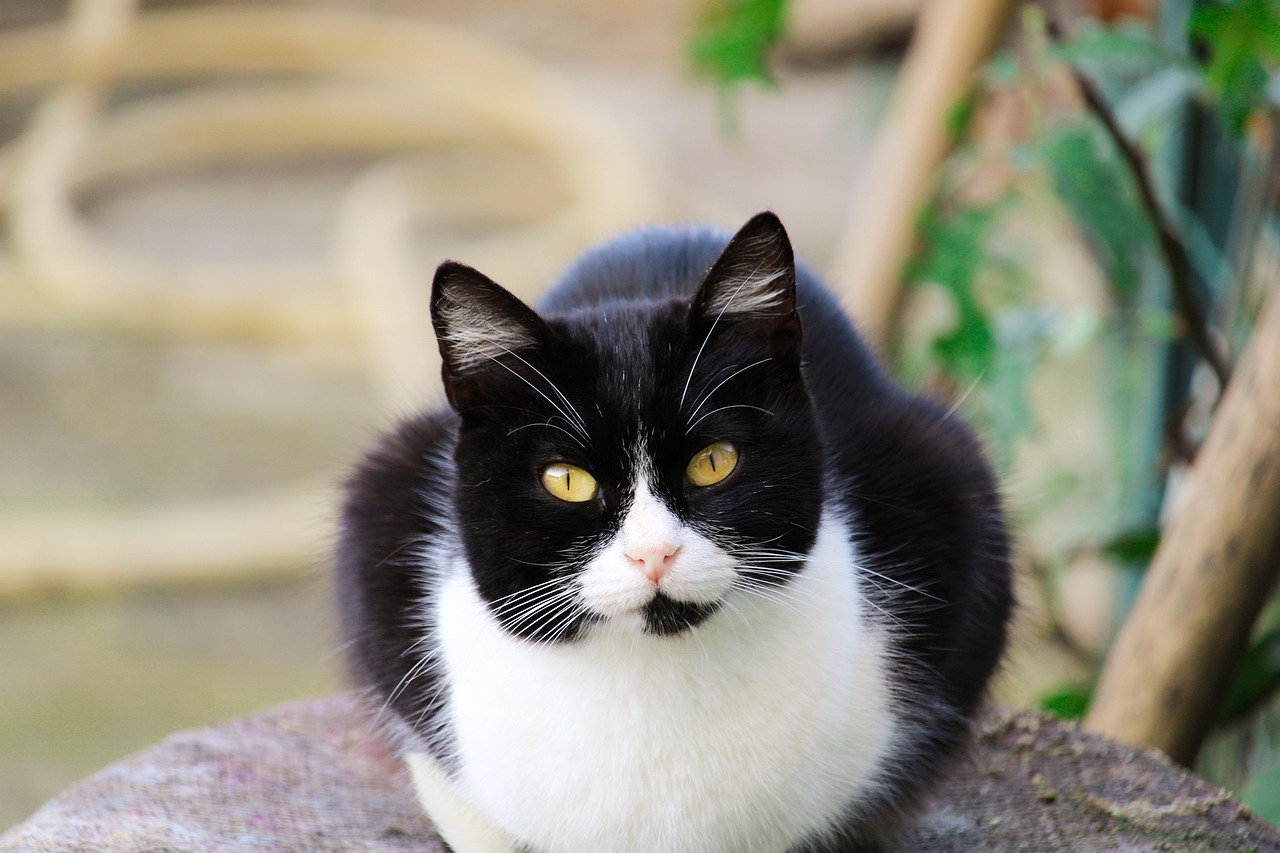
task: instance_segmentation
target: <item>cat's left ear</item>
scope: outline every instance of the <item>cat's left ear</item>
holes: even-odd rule
[[[695,327],[711,331],[719,328],[749,330],[762,338],[770,349],[793,350],[798,354],[802,331],[796,304],[796,271],[793,251],[784,227],[776,215],[765,211],[753,217],[736,233],[713,265],[692,301],[690,321]]]

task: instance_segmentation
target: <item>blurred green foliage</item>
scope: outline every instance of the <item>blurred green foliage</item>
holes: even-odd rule
[[[784,31],[784,16],[787,0],[715,0],[704,5],[700,24],[689,44],[689,55],[696,71],[711,76],[725,88],[746,81],[773,82],[769,67],[769,53]]]
[[[1265,88],[1280,62],[1280,3],[1275,0],[1235,0],[1235,2],[1210,2],[1196,5],[1189,24],[1189,32],[1207,48],[1208,56],[1204,67],[1205,79],[1228,129],[1238,134],[1242,132],[1248,119],[1266,99]]]
[[[1053,714],[1060,719],[1074,721],[1082,719],[1086,712],[1092,696],[1093,685],[1070,685],[1061,687],[1044,696],[1041,703],[1043,709]]]
[[[1274,627],[1260,633],[1239,663],[1225,698],[1219,710],[1218,721],[1223,724],[1235,723],[1255,711],[1272,697],[1280,686],[1280,627]]]
[[[1150,245],[1155,232],[1133,187],[1133,179],[1118,161],[1108,141],[1094,126],[1072,125],[1053,132],[1042,142],[1041,153],[1052,174],[1054,187],[1090,241],[1096,256],[1107,272],[1115,297],[1129,304],[1137,293],[1139,270],[1144,248]]]

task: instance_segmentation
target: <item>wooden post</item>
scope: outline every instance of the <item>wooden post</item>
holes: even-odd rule
[[[950,147],[948,120],[950,111],[971,86],[974,73],[996,45],[1012,0],[931,0],[923,6],[911,46],[904,61],[889,110],[873,144],[865,176],[833,261],[831,278],[861,331],[878,347],[886,345],[898,301],[903,265],[913,245],[917,218],[934,185],[934,178]]]
[[[1212,722],[1223,693],[1247,644],[1253,623],[1270,594],[1280,570],[1280,290],[1273,289],[1224,396],[1186,484],[1183,498],[1165,532],[1133,609],[1106,661],[1085,726],[1127,743],[1161,749],[1180,763],[1191,765]]]

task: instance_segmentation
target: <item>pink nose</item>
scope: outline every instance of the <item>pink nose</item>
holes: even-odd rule
[[[679,546],[669,544],[664,542],[656,545],[633,546],[625,549],[624,553],[633,566],[639,569],[654,584],[658,583],[670,572],[674,557],[679,550]]]

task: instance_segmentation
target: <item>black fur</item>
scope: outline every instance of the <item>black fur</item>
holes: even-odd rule
[[[886,769],[886,786],[827,841],[813,840],[803,851],[868,850],[955,754],[1002,650],[1011,602],[1006,535],[993,478],[970,431],[941,408],[891,385],[834,300],[811,272],[795,265],[781,223],[767,213],[745,225],[726,250],[726,235],[708,230],[658,229],[639,232],[589,252],[572,267],[534,313],[475,271],[454,263],[441,266],[433,294],[433,317],[442,342],[445,386],[456,412],[428,413],[409,420],[370,453],[350,479],[338,556],[338,592],[355,675],[441,755],[447,735],[434,724],[442,699],[429,671],[409,679],[420,651],[422,602],[434,589],[422,547],[444,536],[460,538],[482,598],[493,603],[581,564],[593,547],[610,537],[625,513],[639,455],[652,459],[659,494],[682,518],[716,541],[754,542],[804,553],[812,544],[824,504],[833,500],[846,509],[870,575],[866,579],[873,612],[889,612],[895,699],[902,713],[923,722],[920,738]],[[476,362],[450,345],[447,307],[464,302],[527,345]],[[573,642],[593,617],[566,604],[534,618],[498,611],[508,630],[533,641]],[[740,448],[741,463],[723,483],[700,490],[684,486],[683,468],[698,449],[723,439]],[[592,471],[602,488],[598,499],[571,505],[547,495],[538,472],[558,460]],[[744,315],[716,312],[726,289],[761,271],[778,270],[774,306]],[[659,596],[647,609],[647,630],[661,635],[689,631],[717,610]],[[795,563],[779,562],[772,570],[796,571]],[[757,583],[784,583],[772,572]]]

